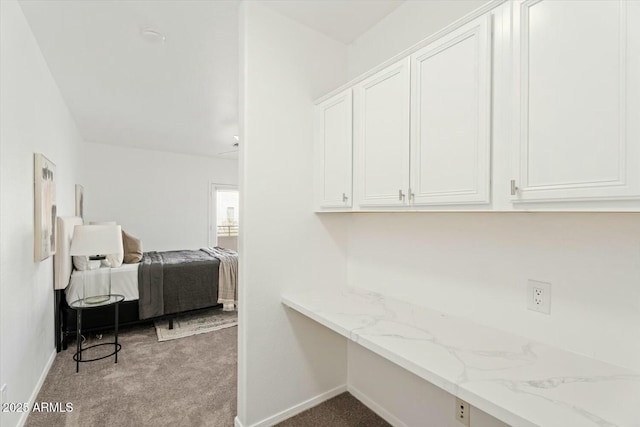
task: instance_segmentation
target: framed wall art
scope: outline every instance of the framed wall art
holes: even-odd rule
[[[35,227],[34,234],[34,260],[37,262],[44,260],[55,253],[56,243],[56,238],[55,227],[57,211],[56,202],[55,179],[56,177],[55,164],[40,153],[35,153],[34,158],[34,223]]]
[[[80,217],[84,219],[84,186],[77,184],[75,186],[75,216]]]

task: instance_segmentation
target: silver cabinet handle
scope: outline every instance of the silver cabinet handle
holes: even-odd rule
[[[510,182],[510,188],[511,188],[510,192],[512,196],[515,196],[517,192],[519,189],[516,185],[516,181],[512,179]]]
[[[348,195],[347,197],[346,193],[342,193],[342,201],[346,203],[348,199]]]
[[[408,191],[409,197],[409,201],[410,203],[414,202],[415,198],[415,193],[413,193],[410,187]]]
[[[399,191],[399,201],[404,201],[405,196],[401,188]]]

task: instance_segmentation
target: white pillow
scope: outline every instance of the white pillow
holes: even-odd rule
[[[107,255],[105,260],[101,261],[103,266],[108,266],[113,268],[117,268],[121,266],[123,262],[124,256],[124,250],[122,250],[122,251],[116,254]]]
[[[76,270],[81,271],[88,270],[89,260],[87,256],[73,256],[72,258],[73,264]]]
[[[117,255],[108,255],[105,260],[89,260],[89,257],[85,256],[72,256],[73,264],[76,270],[80,271],[89,270],[95,270],[101,266],[110,267],[117,267],[111,264],[110,258],[117,257]],[[121,261],[120,265],[123,263]]]

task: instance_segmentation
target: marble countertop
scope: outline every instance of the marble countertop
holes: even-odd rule
[[[553,347],[505,332],[479,325],[474,322],[356,288],[345,288],[337,292],[315,291],[285,294],[282,299],[284,304],[460,398],[511,426],[553,426],[564,427],[601,426],[640,427],[640,373]]]

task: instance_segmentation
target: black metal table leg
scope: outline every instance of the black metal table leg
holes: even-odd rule
[[[81,352],[81,325],[82,313],[82,309],[78,308],[77,311],[77,332],[76,336],[77,340],[77,346],[76,369],[76,373],[80,372],[79,371],[79,365],[81,358],[82,353]]]
[[[119,302],[115,304],[115,344],[114,348],[115,352],[115,362],[117,365],[118,361],[118,334],[119,314],[119,306]]]

